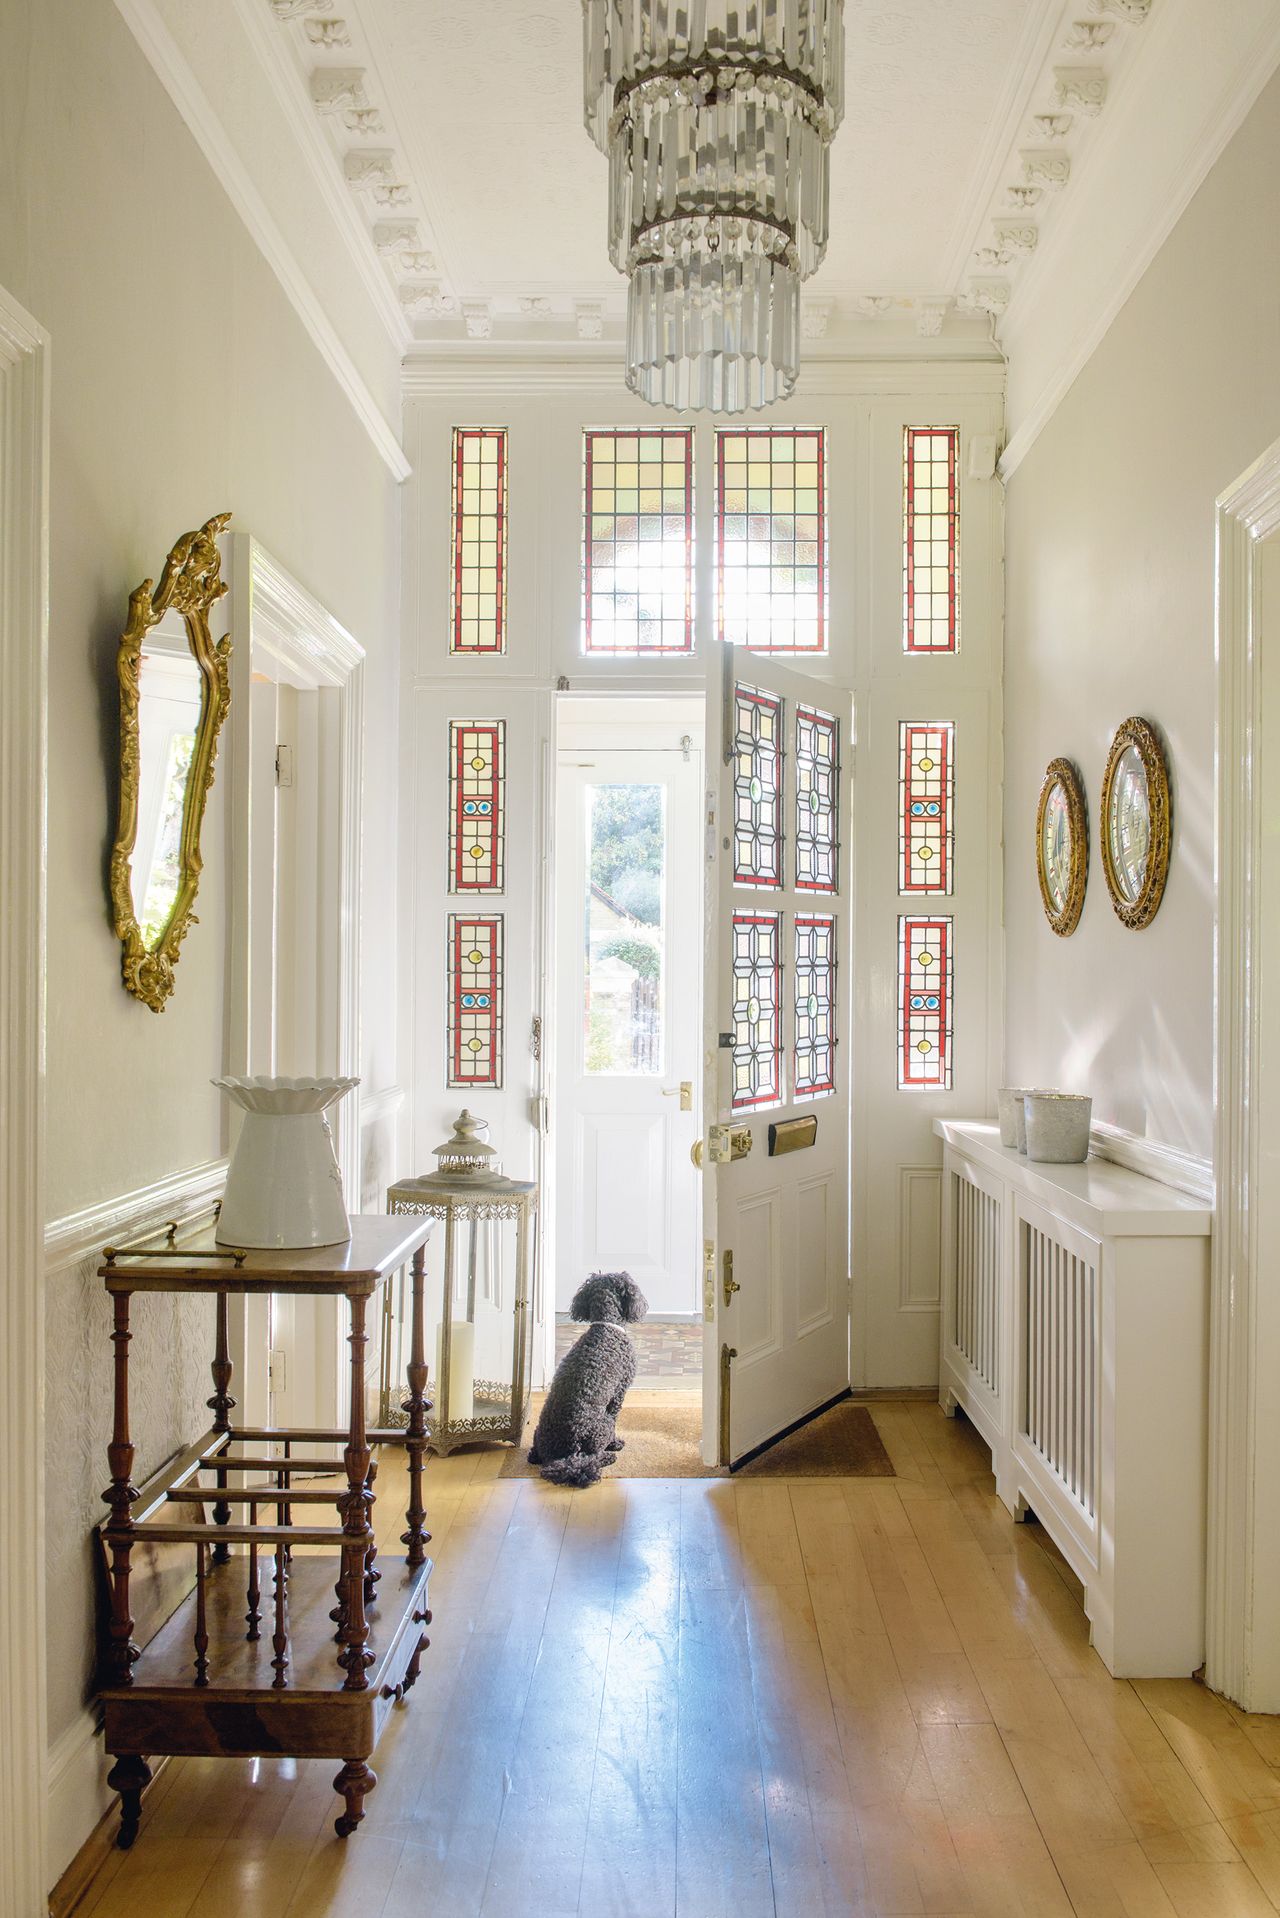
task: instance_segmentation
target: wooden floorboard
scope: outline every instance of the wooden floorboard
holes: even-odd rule
[[[172,1760],[148,1797],[135,1850],[108,1858],[76,1910],[81,1918],[611,1918],[1261,1918],[1280,1911],[1280,1731],[1185,1681],[1113,1682],[1091,1649],[1076,1577],[1036,1526],[1014,1526],[994,1495],[987,1454],[970,1427],[917,1400],[870,1407],[898,1476],[891,1480],[612,1480],[584,1493],[498,1477],[497,1449],[429,1464],[433,1623],[419,1687],[393,1717],[373,1761],[379,1777],[361,1832],[345,1843],[334,1836],[333,1763]],[[385,1463],[376,1520],[388,1547],[402,1527],[396,1466]]]

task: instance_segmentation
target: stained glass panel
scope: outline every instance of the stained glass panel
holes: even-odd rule
[[[795,971],[794,975],[795,1049],[794,1097],[830,1095],[835,1089],[835,1046],[836,925],[832,916],[798,915],[795,920]]]
[[[952,1026],[953,992],[952,919],[948,917],[921,918],[904,916],[899,921],[899,1042],[898,1089],[927,1088],[950,1090],[952,1081]]]
[[[795,885],[797,890],[833,893],[838,889],[839,726],[835,717],[804,706],[796,706],[796,770]]]
[[[954,722],[901,722],[900,727],[899,796],[900,800],[899,889],[904,894],[952,894],[954,762]]]
[[[453,433],[452,588],[451,654],[499,654],[505,651],[507,482],[507,430],[502,428],[455,428]]]
[[[450,721],[450,859],[449,882],[451,891],[502,891],[504,886],[505,790],[505,721]]]
[[[826,439],[825,429],[735,428],[716,431],[716,540],[718,637],[755,650],[780,653],[822,653],[827,648]]]
[[[504,917],[451,914],[448,918],[448,1087],[497,1086],[502,1084],[503,963]]]
[[[783,701],[777,696],[736,683],[734,690],[735,738],[733,879],[736,884],[776,888],[782,884],[782,829],[781,814]]]
[[[955,653],[959,643],[959,564],[958,427],[907,427],[904,439],[904,649],[909,653]]]
[[[754,1109],[782,1102],[781,982],[781,916],[776,914],[736,913],[732,917],[733,962],[732,1109]]]
[[[584,434],[583,651],[590,653],[688,653],[694,649],[693,592],[693,434],[689,428],[591,430]]]

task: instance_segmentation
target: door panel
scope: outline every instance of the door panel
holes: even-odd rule
[[[849,1383],[849,976],[848,840],[850,702],[847,695],[763,656],[725,649],[722,698],[708,701],[708,910],[705,1068],[707,1117],[738,1130],[738,1156],[714,1163],[714,1140],[708,1135],[703,1222],[718,1254],[713,1355],[729,1358],[728,1453],[734,1461],[841,1393]],[[770,1151],[770,1130],[795,1117],[817,1121],[814,1139],[796,1151]],[[724,1299],[724,1253],[732,1252],[736,1291]]]

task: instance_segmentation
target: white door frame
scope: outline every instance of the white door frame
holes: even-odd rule
[[[5,1010],[0,1029],[0,1228],[4,1267],[0,1277],[0,1442],[10,1466],[10,1494],[0,1505],[0,1829],[0,1909],[14,1913],[44,1910],[46,1894],[47,1757],[44,1544],[44,1202],[45,840],[48,624],[50,339],[44,329],[0,288],[0,682],[0,811],[5,825],[0,843],[0,981]]]
[[[228,1071],[249,1074],[269,1054],[270,1034],[263,1031],[263,997],[253,992],[252,967],[274,933],[254,922],[253,823],[251,812],[251,688],[254,657],[275,662],[287,683],[306,689],[333,689],[338,696],[338,875],[336,925],[336,968],[326,975],[332,996],[328,1010],[337,1029],[337,1074],[358,1076],[361,1046],[360,1026],[364,648],[304,586],[250,534],[237,532],[232,538],[232,693],[229,718],[232,784],[230,865]],[[266,1339],[247,1335],[247,1316],[241,1312],[234,1352],[243,1423],[265,1423],[268,1385]],[[335,1115],[336,1149],[350,1208],[358,1210],[361,1187],[359,1086],[340,1102]],[[333,1416],[337,1416],[338,1351],[335,1347]]]
[[[1217,1197],[1211,1284],[1206,1681],[1248,1710],[1280,1711],[1280,1696],[1261,1696],[1252,1653],[1256,1639],[1280,1627],[1280,1599],[1255,1577],[1255,1552],[1263,1529],[1275,1515],[1260,1516],[1257,1505],[1276,1469],[1258,1440],[1258,1394],[1280,1390],[1280,1345],[1258,1324],[1263,1285],[1257,1262],[1258,1221],[1253,1200],[1263,1146],[1254,1101],[1259,1055],[1258,971],[1263,937],[1260,771],[1264,750],[1280,750],[1274,722],[1268,739],[1261,697],[1262,646],[1280,647],[1280,632],[1262,633],[1261,544],[1280,531],[1280,440],[1217,501],[1217,640],[1215,1041],[1215,1166]]]

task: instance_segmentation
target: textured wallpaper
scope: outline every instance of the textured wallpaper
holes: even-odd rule
[[[109,1480],[106,1451],[113,1421],[112,1305],[96,1272],[97,1256],[50,1278],[46,1307],[47,1365],[46,1389],[48,1706],[50,1740],[56,1740],[92,1698],[95,1667],[93,1530],[107,1510],[100,1497]],[[209,1300],[157,1294],[134,1296],[131,1309],[130,1394],[137,1485],[207,1428],[212,1418],[205,1404],[212,1390],[209,1366],[213,1341],[213,1303]]]

